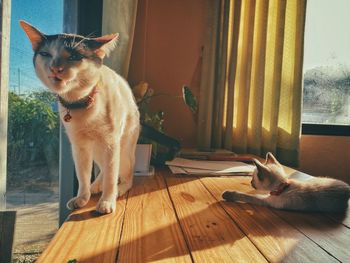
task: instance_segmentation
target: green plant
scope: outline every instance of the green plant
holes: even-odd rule
[[[163,127],[164,119],[164,113],[163,111],[153,112],[150,110],[149,105],[150,101],[152,97],[156,96],[153,89],[149,87],[148,83],[144,82],[141,82],[132,89],[137,104],[140,112],[140,122],[148,125],[161,132],[164,132],[164,125]],[[144,138],[140,138],[142,144],[145,139],[146,138]],[[147,141],[143,143],[148,143]]]
[[[59,123],[58,113],[52,111],[52,105],[55,101],[55,96],[48,92],[44,91],[32,93],[28,95],[18,95],[12,92],[9,93],[9,112],[8,135],[8,165],[10,171],[20,167],[24,168],[37,161],[43,161],[50,165],[54,159],[57,163],[58,157]],[[53,173],[49,173],[49,179],[50,181]]]
[[[164,122],[164,111],[153,112],[149,109],[149,105],[151,98],[158,96],[166,96],[174,98],[182,98],[184,102],[189,108],[193,114],[196,114],[198,110],[198,105],[196,97],[193,94],[189,87],[183,85],[182,92],[182,96],[174,96],[166,94],[155,94],[154,90],[149,87],[148,83],[144,82],[140,82],[139,84],[135,86],[132,90],[138,106],[139,107],[141,122],[146,124],[152,127],[161,132],[164,132],[163,122]]]
[[[163,127],[164,119],[165,115],[163,111],[152,112],[149,107],[150,100],[154,97],[159,96],[165,96],[175,98],[182,98],[185,103],[189,108],[194,115],[196,115],[198,109],[197,100],[191,91],[187,86],[183,86],[182,91],[182,96],[174,96],[166,94],[155,94],[154,90],[145,82],[141,82],[132,89],[135,98],[138,106],[139,107],[141,123],[144,125],[150,126],[160,133],[158,136],[164,138],[163,133],[165,136],[164,125]],[[152,163],[156,164],[160,164],[164,163],[165,159],[169,154],[169,149],[163,144],[158,143],[148,137],[144,137],[141,132],[141,135],[139,139],[139,143],[148,143],[152,144]],[[177,139],[169,138],[164,140],[176,142],[179,146],[179,143],[175,140]]]
[[[193,94],[189,87],[185,86],[184,85],[182,89],[183,99],[185,103],[189,108],[194,115],[196,115],[198,111],[198,103],[196,98]]]

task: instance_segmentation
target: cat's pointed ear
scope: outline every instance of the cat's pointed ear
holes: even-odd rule
[[[39,45],[46,36],[41,32],[33,26],[26,22],[22,20],[20,20],[20,25],[28,37],[32,45],[32,48],[35,52],[39,46]]]
[[[264,176],[265,173],[267,169],[259,160],[255,159],[253,159],[253,161],[257,168],[257,175],[259,179],[259,180],[263,180]]]
[[[119,34],[117,33],[113,34],[103,36],[96,38],[90,39],[89,43],[89,47],[93,49],[94,49],[95,54],[101,58],[105,58],[104,57],[109,55],[110,53],[115,47],[119,38]]]
[[[266,155],[266,159],[265,163],[268,164],[280,164],[273,154],[270,152],[269,151]]]

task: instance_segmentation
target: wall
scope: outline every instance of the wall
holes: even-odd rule
[[[208,3],[208,0],[179,0],[175,1],[153,0],[140,0],[139,3],[133,48],[128,79],[132,86],[143,80],[149,83],[150,87],[158,94],[167,94],[154,97],[151,102],[151,109],[157,111],[162,109],[165,113],[165,129],[168,134],[175,137],[181,141],[182,145],[189,147],[195,146],[196,139],[195,136],[195,122],[192,114],[183,102],[181,89],[184,84],[189,85],[194,94],[198,96],[199,90],[199,74],[201,50],[204,40],[206,12]]]
[[[165,93],[172,96],[159,96],[152,99],[152,110],[165,110],[165,129],[168,134],[179,139],[184,147],[194,147],[196,142],[196,127],[193,116],[183,103],[181,98],[175,96],[181,96],[181,88],[183,84],[188,84],[197,96],[199,95],[199,76],[201,48],[203,44],[206,27],[206,12],[209,0],[179,0],[175,1],[153,0],[139,0],[136,29],[128,79],[132,86],[143,80],[149,83],[156,93]],[[300,170],[316,176],[328,176],[342,179],[350,182],[350,137],[312,136],[305,136],[301,137],[301,157]]]
[[[344,180],[350,184],[350,137],[334,136],[320,136],[304,135],[301,137],[300,160],[300,170],[315,176],[323,176],[332,177]]]

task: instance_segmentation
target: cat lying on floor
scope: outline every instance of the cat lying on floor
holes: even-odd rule
[[[304,181],[288,178],[282,166],[271,153],[268,153],[264,164],[255,159],[254,162],[257,168],[252,177],[251,185],[254,189],[270,192],[265,194],[250,194],[233,191],[226,191],[221,195],[226,201],[251,203],[252,204],[271,207],[279,209],[315,212],[342,212],[346,210],[348,206],[348,202],[350,195],[350,186],[342,181],[330,178],[318,177],[311,177],[311,179]]]
[[[103,192],[95,210],[103,214],[115,211],[116,207],[116,198],[124,194],[131,188],[133,180],[133,171],[135,160],[135,150],[140,128],[138,108],[136,104],[131,90],[127,82],[115,72],[103,64],[103,58],[112,51],[118,38],[118,33],[95,38],[89,38],[73,34],[46,35],[26,22],[20,21],[21,26],[31,42],[34,53],[33,61],[36,73],[39,78],[49,90],[56,94],[59,102],[59,111],[61,120],[64,126],[72,146],[72,152],[79,184],[78,194],[66,204],[71,209],[82,207],[86,205],[92,193]],[[93,160],[100,167],[100,173],[91,186],[90,182]]]

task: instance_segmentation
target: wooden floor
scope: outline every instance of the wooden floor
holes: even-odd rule
[[[165,169],[157,172],[154,177],[136,178],[134,186],[127,196],[119,199],[116,213],[108,215],[100,216],[93,212],[97,196],[85,208],[75,211],[60,229],[40,258],[37,262],[67,262],[74,259],[79,262],[225,262],[350,262],[350,214],[345,215],[311,214],[282,211],[240,203],[229,203],[222,200],[221,193],[228,188],[252,193],[249,177],[228,177],[222,178],[204,177],[198,178],[176,177]]]

